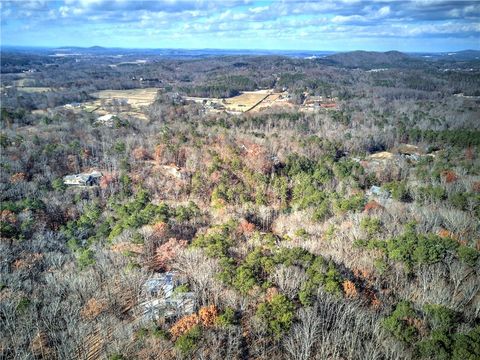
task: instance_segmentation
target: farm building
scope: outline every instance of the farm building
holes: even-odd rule
[[[64,108],[68,109],[77,108],[81,107],[81,104],[77,102],[73,102],[75,103],[69,103],[65,105],[64,104]]]
[[[98,185],[101,177],[103,177],[101,173],[97,171],[94,171],[90,173],[84,173],[72,175],[68,175],[63,178],[63,181],[65,185],[76,186],[89,186]]]
[[[325,109],[336,109],[337,107],[336,98],[332,98],[320,96],[307,96],[303,104],[306,108],[311,108],[316,109],[320,108]]]

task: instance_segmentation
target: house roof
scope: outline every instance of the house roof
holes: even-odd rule
[[[164,274],[159,274],[153,278],[149,279],[144,284],[144,288],[145,286],[147,292],[151,294],[154,293],[158,293],[162,292],[167,299],[172,295],[174,287],[174,273],[168,272]]]
[[[102,177],[102,173],[97,171],[93,171],[90,173],[82,173],[78,174],[68,175],[63,178],[65,183],[66,182],[85,182],[92,178],[98,178]]]
[[[112,119],[115,115],[111,114],[108,114],[98,117],[97,121],[108,121]]]

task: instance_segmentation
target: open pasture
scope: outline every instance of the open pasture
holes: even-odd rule
[[[259,90],[261,91],[244,92],[237,96],[230,98],[225,99],[222,104],[227,110],[231,111],[242,112],[246,112],[250,110],[265,99],[265,98],[269,96],[269,91],[265,90]]]
[[[91,95],[101,100],[103,99],[108,100],[118,99],[119,100],[126,100],[128,104],[135,108],[151,105],[154,101],[158,90],[157,88],[146,88],[144,89],[115,90],[104,90],[93,93]]]

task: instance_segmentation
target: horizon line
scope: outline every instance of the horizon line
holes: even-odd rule
[[[54,46],[30,45],[17,45],[1,44],[0,48],[20,48],[43,49],[53,49],[72,48],[85,49],[100,48],[108,50],[116,50],[114,49],[123,50],[172,50],[195,51],[207,50],[226,51],[255,51],[259,52],[263,51],[268,52],[274,52],[278,51],[285,52],[323,52],[344,53],[360,51],[385,53],[394,51],[404,53],[448,53],[453,52],[455,53],[469,51],[480,51],[480,47],[479,49],[468,48],[460,50],[427,51],[404,51],[393,49],[383,51],[381,50],[368,50],[360,49],[346,50],[306,49],[266,49],[244,48],[174,48],[170,47],[148,48],[122,47],[108,47],[99,45],[85,46],[68,45]]]

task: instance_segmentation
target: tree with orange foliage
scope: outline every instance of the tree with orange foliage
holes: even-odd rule
[[[244,157],[245,165],[250,169],[257,172],[268,173],[270,172],[274,164],[266,149],[262,146],[254,143],[248,142],[244,142],[243,146],[244,146],[246,152]]]
[[[242,219],[244,220],[241,220],[238,226],[237,231],[239,233],[247,236],[252,234],[255,230],[255,226],[254,224],[247,221],[248,220]]]
[[[174,338],[177,338],[181,336],[187,332],[200,323],[200,317],[196,314],[195,313],[190,315],[185,316],[180,319],[170,328],[170,332]]]
[[[365,292],[365,294],[370,303],[370,306],[376,309],[380,308],[381,304],[382,304],[380,300],[378,298],[375,293],[372,289],[366,289]]]
[[[17,217],[15,213],[10,210],[2,210],[0,213],[0,220],[1,222],[5,222],[10,224],[15,225],[17,224]]]
[[[11,176],[10,179],[11,182],[14,183],[22,182],[27,180],[27,175],[25,173],[21,172],[20,173],[16,173]]]
[[[365,205],[364,210],[365,213],[372,213],[384,209],[384,207],[374,200],[371,200]]]
[[[453,183],[454,182],[458,180],[458,176],[457,175],[454,171],[448,170],[444,170],[441,174],[442,177],[447,184]]]
[[[170,238],[168,241],[157,248],[154,260],[154,262],[152,266],[154,270],[159,271],[170,271],[172,263],[180,249],[184,248],[188,245],[186,240],[178,240],[175,238]]]
[[[200,320],[203,326],[208,327],[213,326],[215,323],[217,319],[218,315],[218,310],[215,305],[211,305],[209,306],[203,307],[199,310],[198,315],[199,313]]]
[[[152,226],[152,237],[153,237],[158,240],[159,239],[161,239],[166,236],[168,229],[168,225],[164,222],[158,222]]]
[[[103,173],[103,175],[100,180],[99,186],[104,190],[118,181],[118,178],[116,174],[112,173]]]
[[[200,324],[205,327],[210,327],[214,325],[218,317],[218,310],[215,305],[211,305],[200,308],[197,315],[196,313],[189,315],[185,316],[180,319],[170,328],[170,332],[174,338],[177,338],[188,332],[190,330],[195,326]]]
[[[472,191],[476,193],[480,193],[480,181],[476,181],[478,182],[473,182],[472,187]]]
[[[146,149],[142,147],[137,147],[132,151],[132,155],[135,160],[140,161],[149,160],[152,158]]]
[[[349,298],[355,298],[359,295],[358,294],[355,284],[351,281],[347,279],[343,283],[343,289],[346,297]]]

